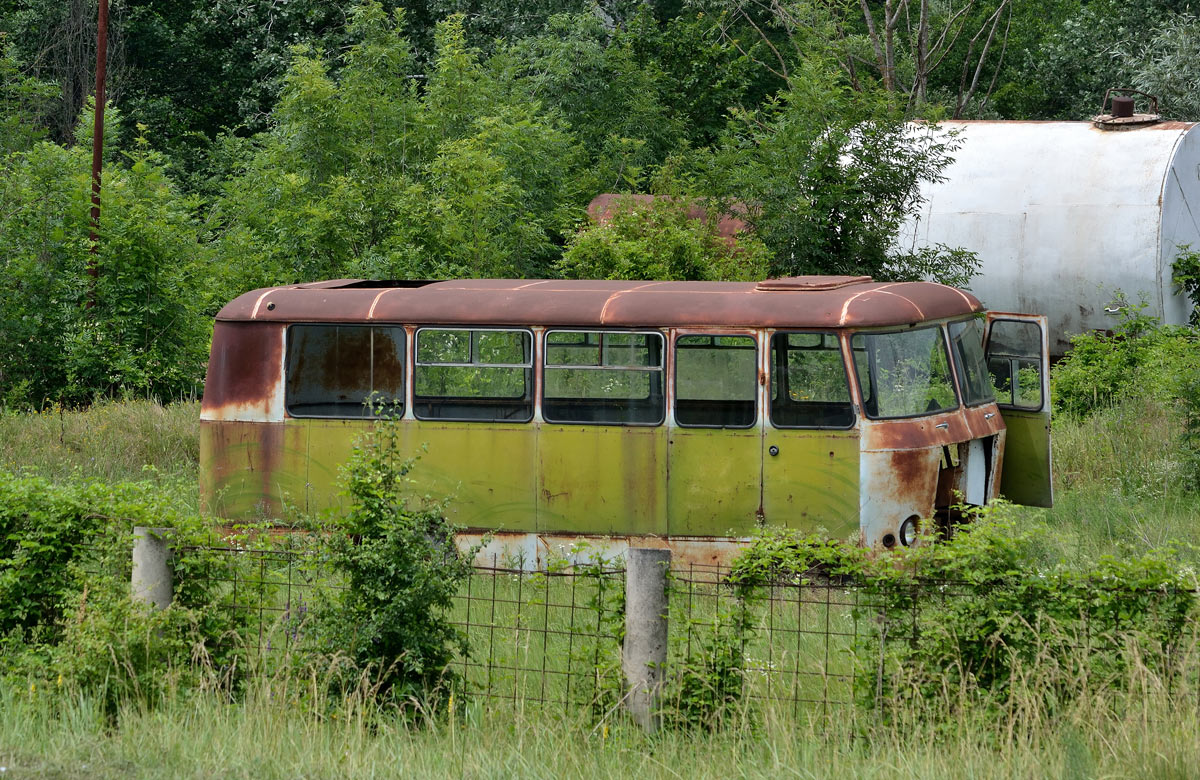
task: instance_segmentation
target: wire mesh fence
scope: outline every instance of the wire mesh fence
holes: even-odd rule
[[[1082,582],[1077,590],[1030,591],[1029,581],[1014,578],[1013,584],[907,580],[885,586],[815,573],[785,581],[749,584],[731,580],[729,568],[690,565],[673,570],[668,587],[667,642],[662,709],[692,722],[727,712],[768,708],[793,718],[837,723],[861,709],[882,710],[897,696],[922,696],[922,686],[951,688],[960,683],[1002,689],[1019,674],[1065,692],[1075,685],[1120,687],[1138,669],[1169,687],[1193,691],[1200,702],[1200,629],[1194,591]],[[470,696],[486,701],[603,717],[619,706],[628,691],[620,660],[625,627],[625,570],[613,564],[562,564],[543,572],[507,567],[496,560],[474,568],[453,598],[448,617],[464,636],[467,650],[452,661]],[[216,640],[236,649],[266,673],[296,659],[321,658],[313,616],[346,590],[317,540],[283,538],[242,546],[218,543],[179,550],[202,553],[220,565],[175,570],[176,588],[205,585],[237,629]],[[114,576],[129,577],[127,566]]]
[[[562,708],[586,707],[598,712],[611,706],[621,688],[619,658],[624,570],[602,566],[566,567],[551,571],[537,572],[501,567],[494,564],[489,567],[477,567],[455,600],[452,619],[467,638],[468,652],[455,663],[471,691],[487,698]]]
[[[730,585],[726,568],[692,565],[673,573],[670,609],[669,667],[677,683],[691,675],[699,675],[699,688],[726,685],[727,690],[709,691],[725,701],[779,705],[795,716],[827,718],[852,705],[855,676],[855,652],[860,640],[860,622],[865,604],[855,587],[825,581],[763,585],[750,588]],[[676,684],[675,697],[691,695],[686,684]],[[673,707],[687,707],[687,702],[676,702]]]

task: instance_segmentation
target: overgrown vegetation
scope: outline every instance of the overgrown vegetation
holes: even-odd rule
[[[859,547],[784,531],[766,533],[735,561],[731,578],[744,605],[766,598],[773,583],[810,584],[843,582],[861,595],[858,609],[865,629],[853,650],[858,705],[887,719],[911,719],[914,712],[947,713],[967,705],[1004,711],[1018,698],[1034,696],[1038,708],[1049,713],[1099,689],[1122,686],[1133,665],[1165,680],[1190,674],[1198,596],[1195,571],[1181,565],[1180,555],[1172,548],[1131,556],[1104,555],[1093,561],[1069,563],[1058,557],[1051,527],[1004,503],[967,511],[968,521],[955,528],[953,536],[883,556],[874,556]]]
[[[455,545],[455,529],[445,521],[442,504],[420,505],[420,493],[408,475],[415,461],[404,458],[396,419],[385,416],[359,441],[346,468],[346,488],[351,507],[345,517],[332,519],[318,543],[318,554],[327,558],[332,573],[343,586],[328,600],[319,604],[313,627],[318,633],[317,647],[329,658],[349,661],[348,668],[335,670],[331,678],[343,691],[367,680],[375,697],[405,708],[415,705],[431,712],[441,709],[452,694],[457,680],[449,661],[468,651],[465,635],[449,621],[451,601],[471,573],[471,556],[459,554]]]
[[[226,687],[239,685],[244,670],[238,643],[220,641],[239,630],[237,612],[220,608],[227,562],[212,550],[212,528],[204,519],[177,513],[150,485],[133,483],[56,485],[38,477],[18,477],[0,470],[0,658],[0,677],[27,677],[33,686],[60,687],[66,682],[103,702],[109,713],[131,700],[150,706],[172,688],[200,688],[219,679]],[[176,552],[172,565],[178,574],[172,609],[157,614],[131,601],[129,588],[134,526],[168,529]]]
[[[0,8],[1,74],[0,234],[5,236],[0,297],[0,339],[15,346],[0,357],[0,402],[13,409],[88,403],[98,397],[189,398],[201,382],[211,317],[224,302],[252,287],[333,277],[576,276],[713,279],[819,272],[968,284],[978,261],[960,246],[897,250],[896,231],[919,207],[919,184],[941,177],[957,142],[934,128],[941,116],[1080,117],[1092,113],[1103,88],[1144,74],[1147,84],[1189,84],[1193,20],[1176,0],[1129,3],[1059,0],[1039,8],[1006,0],[969,0],[961,6],[897,0],[891,12],[822,0],[763,10],[721,1],[684,6],[587,5],[571,0],[548,5],[441,3],[401,10],[388,1],[332,10],[305,0],[282,5],[185,2],[114,7],[102,218],[94,256],[88,232],[92,5],[38,2]],[[743,218],[752,228],[731,245],[663,204],[593,226],[583,209],[600,192],[665,196]],[[1168,116],[1191,110],[1181,89],[1165,87]],[[931,120],[927,132],[911,132],[910,118]],[[93,260],[100,273],[93,289],[86,272]]]

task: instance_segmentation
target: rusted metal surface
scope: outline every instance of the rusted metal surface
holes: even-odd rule
[[[939,244],[964,247],[977,253],[982,267],[970,287],[988,309],[1044,313],[1050,316],[1052,354],[1063,355],[1071,334],[1113,328],[1119,319],[1112,315],[1114,290],[1121,290],[1130,302],[1146,297],[1147,313],[1173,324],[1186,324],[1191,305],[1172,286],[1171,264],[1182,245],[1200,246],[1200,131],[1193,123],[1163,122],[1126,133],[1103,132],[1088,122],[992,122],[943,122],[942,127],[959,130],[962,144],[940,182],[921,185],[925,202],[920,213],[907,223],[897,244],[906,249]]]
[[[673,200],[668,196],[658,196],[642,194],[623,194],[603,193],[595,197],[587,206],[587,214],[594,223],[602,226],[610,223],[615,213],[631,211],[634,206],[647,206],[661,199]],[[737,236],[751,229],[749,224],[739,214],[746,213],[743,205],[734,203],[733,212],[718,215],[717,234],[730,243],[735,243]],[[687,216],[691,219],[708,223],[710,216],[702,201],[692,199],[689,203]]]
[[[897,547],[900,525],[910,516],[925,518],[933,516],[941,456],[940,446],[922,449],[864,452],[860,454],[860,544],[875,549]]]
[[[388,322],[481,325],[520,325],[632,327],[769,327],[788,328],[876,327],[963,316],[981,310],[979,301],[971,294],[939,284],[923,282],[885,283],[867,282],[846,284],[832,289],[773,290],[760,288],[753,282],[633,282],[555,280],[461,280],[434,283],[416,288],[273,288],[246,293],[222,309],[218,321],[329,322]]]
[[[867,451],[886,451],[936,447],[994,435],[1005,428],[996,404],[992,403],[975,407],[967,407],[929,416],[909,419],[864,421],[862,433],[862,450]]]
[[[534,533],[488,532],[476,530],[459,533],[457,539],[459,548],[465,552],[477,548],[475,559],[476,565],[491,566],[498,562],[501,566],[531,570],[545,570],[550,563],[565,561],[574,564],[585,564],[621,558],[629,548],[671,549],[672,553],[672,568],[683,570],[693,567],[728,567],[732,561],[745,547],[751,537],[735,537],[577,534],[569,533]]]
[[[201,409],[201,420],[283,421],[283,396],[284,326],[277,324],[238,323],[218,321],[215,325]]]
[[[801,276],[762,280],[756,284],[756,291],[809,291],[838,289],[852,285],[868,283],[873,281],[870,276],[816,276]]]
[[[872,420],[859,416],[850,429],[779,429],[768,418],[771,328],[753,327],[776,300],[790,307],[791,328],[808,327],[825,315],[837,322],[870,320],[869,310],[887,304],[893,319],[876,324],[888,326],[957,306],[961,317],[979,306],[973,297],[933,284],[882,285],[851,279],[804,291],[755,289],[756,285],[602,282],[520,282],[492,280],[432,284],[424,288],[274,288],[243,297],[243,312],[265,321],[220,320],[214,334],[209,383],[202,407],[202,497],[208,510],[230,516],[282,516],[291,506],[309,512],[338,508],[338,474],[356,437],[371,425],[362,419],[290,419],[283,408],[284,337],[291,304],[333,301],[316,321],[356,322],[354,312],[374,311],[376,324],[391,322],[377,315],[387,300],[407,330],[407,353],[403,367],[394,352],[378,357],[403,383],[406,408],[398,428],[405,453],[421,456],[413,475],[428,495],[451,496],[451,519],[462,527],[503,532],[486,554],[502,549],[543,562],[559,547],[603,539],[610,549],[633,537],[640,545],[660,540],[686,559],[702,564],[722,563],[759,524],[781,525],[837,537],[857,536],[868,548],[895,545],[906,519],[933,516],[957,492],[985,502],[993,496],[1003,456],[1006,429],[994,403],[901,420]],[[524,325],[538,318],[534,303],[561,308],[583,295],[607,325],[623,320],[610,313],[661,301],[651,326],[685,310],[662,303],[710,295],[751,324],[665,328],[664,339],[699,333],[751,336],[759,348],[754,426],[729,430],[677,427],[673,415],[675,354],[668,348],[664,357],[666,420],[659,426],[546,424],[541,415],[541,372],[535,370],[535,415],[529,423],[422,422],[413,418],[413,322],[455,323],[456,313],[437,313],[427,294],[443,301],[468,292]],[[332,358],[321,370],[333,380],[357,369]],[[535,330],[533,365],[544,364],[543,324]],[[850,330],[827,324],[825,330],[840,333],[845,362]],[[850,366],[850,395],[861,409],[861,395]],[[574,313],[584,328],[597,326],[586,314]],[[815,312],[800,303],[819,302]],[[481,324],[508,324],[487,318]]]
[[[898,545],[900,525],[910,516],[929,518],[948,507],[970,497],[980,504],[990,501],[996,494],[996,481],[1003,455],[1005,427],[997,406],[993,403],[974,407],[966,407],[927,417],[896,420],[865,420],[861,423],[860,510],[861,541],[866,546],[876,548]],[[890,533],[894,545],[885,544]]]
[[[307,429],[302,426],[288,426],[278,423],[200,420],[200,458],[201,462],[200,497],[203,511],[219,516],[245,519],[253,517],[284,517],[294,510],[305,511],[309,509],[307,484],[308,462]]]

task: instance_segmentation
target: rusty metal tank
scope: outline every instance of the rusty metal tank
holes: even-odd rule
[[[961,144],[942,182],[923,185],[924,203],[918,216],[906,225],[900,240],[903,249],[938,244],[963,247],[978,252],[982,269],[970,287],[988,309],[1041,312],[1050,315],[1051,351],[1060,356],[1068,348],[1070,336],[1091,329],[1111,329],[1119,320],[1119,290],[1129,302],[1147,301],[1146,313],[1173,324],[1187,323],[1191,305],[1173,289],[1171,265],[1182,246],[1200,250],[1200,125],[1181,122],[1159,122],[1122,131],[1104,130],[1090,122],[967,121],[942,123],[943,128],[958,131]]]

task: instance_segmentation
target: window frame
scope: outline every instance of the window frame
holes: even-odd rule
[[[949,334],[950,326],[956,324],[965,324],[974,321],[981,321],[982,315],[972,315],[972,316],[948,321],[944,323],[946,340],[957,385],[960,407],[975,408],[998,402],[993,393],[993,398],[967,403],[965,390],[966,384],[965,369],[960,363],[958,352],[954,347],[954,337]],[[982,338],[980,344],[980,349],[983,361],[983,368],[990,386],[991,384],[991,373],[988,367],[985,341],[988,335],[987,325],[984,321],[982,329]]]
[[[1048,378],[1043,375],[1045,371],[1044,364],[1046,359],[1044,354],[1033,356],[1020,356],[1007,353],[999,353],[995,356],[1009,361],[1011,385],[1009,391],[1010,402],[1002,401],[998,396],[994,401],[1000,409],[1034,413],[1042,412],[1047,406],[1047,394],[1046,389]],[[1016,365],[1017,361],[1029,361],[1037,364],[1039,372],[1039,404],[1034,406],[1016,404],[1019,370]],[[994,329],[997,323],[1013,323],[1035,326],[1038,330],[1040,352],[1047,338],[1041,324],[1030,320],[1001,316],[992,317],[987,325],[984,346],[984,358],[990,380],[991,374],[990,363],[993,358],[991,350]]]
[[[883,416],[872,415],[867,409],[865,401],[862,405],[862,413],[868,420],[884,422],[898,420],[908,420],[931,417],[942,414],[946,414],[963,409],[962,397],[958,386],[956,373],[950,348],[948,333],[944,322],[927,322],[915,323],[907,327],[881,330],[856,330],[850,333],[848,341],[851,354],[853,353],[853,338],[858,335],[867,336],[878,336],[907,333],[928,329],[938,329],[947,360],[947,367],[950,373],[950,386],[955,398],[955,405],[935,411],[925,411],[909,415]],[[873,353],[867,350],[869,381],[876,396],[880,390],[874,380],[876,358]],[[855,378],[861,383],[855,362]]]
[[[538,401],[543,421],[556,425],[567,425],[637,427],[651,428],[663,425],[666,421],[668,406],[667,377],[667,340],[664,331],[651,329],[621,329],[585,327],[548,327],[542,332],[541,341],[542,352],[538,368],[541,378]],[[652,422],[625,422],[609,421],[601,422],[554,419],[546,415],[547,369],[617,370],[659,373],[661,380],[661,407],[658,419]],[[549,337],[557,333],[574,333],[612,335],[641,335],[658,337],[660,349],[660,362],[658,366],[603,366],[603,339],[599,346],[601,366],[549,364],[547,358],[550,348]]]
[[[767,353],[768,374],[766,384],[766,419],[772,428],[780,430],[851,430],[857,426],[859,418],[854,384],[846,365],[846,353],[849,344],[843,339],[844,331],[839,329],[831,330],[793,329],[775,329],[768,333]],[[851,418],[850,423],[844,426],[798,425],[781,425],[776,423],[773,415],[774,395],[772,388],[777,367],[773,359],[775,336],[784,335],[801,334],[830,335],[837,341],[843,374],[845,378]],[[785,352],[784,363],[784,379],[787,379],[787,361]]]
[[[402,378],[399,396],[400,408],[396,418],[403,417],[410,407],[407,390],[410,379],[409,348],[410,338],[404,325],[393,323],[300,322],[294,322],[287,325],[285,329],[285,344],[283,368],[283,403],[285,414],[292,419],[368,420],[380,420],[382,415],[368,414],[353,416],[342,415],[298,414],[293,412],[289,396],[289,388],[290,368],[294,345],[292,334],[294,329],[310,327],[384,329],[396,330],[401,333],[401,364]],[[370,370],[371,384],[373,385],[374,368],[372,363]],[[368,400],[377,391],[372,387],[368,395]],[[392,398],[393,405],[397,399]],[[359,406],[365,406],[365,402]]]
[[[676,426],[691,429],[724,430],[748,430],[758,427],[760,420],[760,412],[758,375],[761,369],[761,345],[757,335],[740,332],[693,332],[675,333],[671,343],[672,359],[671,381],[673,390],[670,400],[672,417]],[[679,393],[678,389],[679,351],[679,343],[680,339],[698,336],[714,338],[745,338],[751,340],[754,354],[754,372],[753,382],[755,391],[753,397],[754,412],[752,421],[745,425],[708,425],[680,422],[678,414]]]
[[[412,389],[410,406],[414,419],[424,422],[464,422],[486,424],[528,424],[534,420],[537,409],[536,339],[533,331],[528,327],[429,325],[415,327],[412,339],[411,385]],[[468,368],[475,367],[521,369],[528,371],[527,394],[517,399],[523,401],[528,398],[529,412],[527,417],[508,419],[445,417],[422,416],[418,411],[417,374],[420,367],[433,367],[437,366]],[[465,332],[472,334],[479,332],[500,332],[521,333],[529,338],[529,361],[523,364],[502,363],[450,362],[429,363],[418,359],[420,333],[425,331],[442,332]],[[473,334],[469,341],[469,358],[474,358],[475,340]],[[455,396],[443,396],[440,398],[466,398]],[[431,396],[421,396],[423,400]]]

